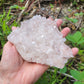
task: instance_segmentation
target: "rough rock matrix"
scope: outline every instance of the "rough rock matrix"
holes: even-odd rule
[[[69,58],[73,57],[71,48],[68,47],[64,42],[65,42],[65,38],[63,38],[63,36],[59,30],[58,29],[56,25],[56,21],[52,21],[48,19],[44,18],[46,17],[42,17],[39,15],[37,15],[35,16],[29,20],[23,21],[21,24],[20,28],[18,28],[12,32],[11,33],[8,37],[8,40],[13,43],[16,47],[17,50],[23,58],[25,60],[29,62],[34,62],[48,65],[53,66],[60,68],[63,68],[65,64]]]

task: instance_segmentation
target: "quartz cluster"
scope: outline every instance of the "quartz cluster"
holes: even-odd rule
[[[66,40],[58,29],[56,25],[56,21],[51,21],[50,19],[46,19],[46,18],[39,15],[35,15],[37,16],[32,16],[34,17],[30,19],[22,22],[21,23],[20,29],[18,26],[16,30],[12,31],[10,35],[7,37],[9,41],[13,43],[16,47],[17,50],[24,60],[28,61],[29,62],[34,62],[42,64],[45,64],[50,66],[54,66],[59,68],[63,68],[65,64],[68,60],[69,58],[73,57],[71,48],[64,43],[65,41]]]

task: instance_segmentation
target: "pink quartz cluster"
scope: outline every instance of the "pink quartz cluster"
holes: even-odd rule
[[[29,62],[34,62],[42,64],[45,64],[50,66],[54,66],[59,68],[63,68],[65,64],[66,62],[67,64],[68,59],[72,57],[73,57],[71,48],[64,43],[65,41],[66,40],[58,29],[56,25],[56,21],[52,21],[48,19],[44,18],[46,17],[42,17],[39,15],[37,15],[32,18],[28,20],[21,22],[21,24],[20,28],[15,29],[17,30],[12,31],[10,35],[8,36],[8,40],[13,43],[16,47],[17,51],[19,52],[23,59]]]

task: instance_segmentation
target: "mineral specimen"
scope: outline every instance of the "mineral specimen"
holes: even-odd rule
[[[63,68],[65,64],[69,58],[73,57],[71,48],[70,48],[64,43],[65,41],[66,40],[58,29],[56,25],[56,21],[55,20],[53,21],[50,20],[45,18],[46,17],[42,17],[39,15],[37,15],[35,16],[29,20],[23,21],[21,24],[20,28],[15,29],[17,30],[12,31],[10,35],[8,36],[8,40],[13,43],[16,47],[17,51],[19,52],[23,59],[29,62],[34,62],[48,65],[53,66],[60,68]]]

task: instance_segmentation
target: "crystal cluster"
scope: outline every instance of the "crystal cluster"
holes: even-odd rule
[[[35,16],[29,20],[27,20],[22,22],[20,28],[18,26],[16,30],[12,31],[10,35],[7,37],[9,41],[13,43],[16,47],[17,50],[24,60],[28,61],[29,62],[34,62],[48,65],[53,66],[60,68],[63,68],[65,64],[68,60],[69,58],[73,57],[71,48],[70,48],[64,43],[65,41],[66,40],[58,29],[56,25],[56,20],[52,21],[49,19],[44,18],[46,17],[42,17],[39,15],[37,15]]]

